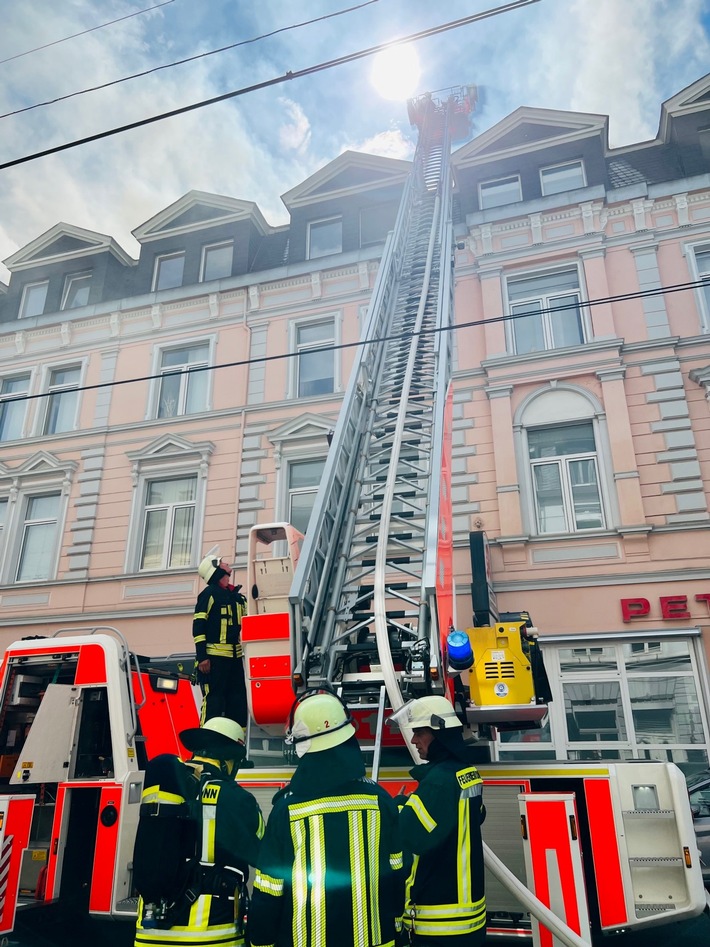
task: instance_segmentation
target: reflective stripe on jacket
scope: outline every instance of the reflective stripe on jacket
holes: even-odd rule
[[[403,923],[419,937],[452,937],[456,935],[468,935],[485,928],[486,910],[484,891],[484,872],[480,824],[483,818],[482,795],[482,780],[475,766],[463,766],[460,761],[451,758],[415,767],[413,772],[420,781],[417,790],[409,796],[400,813],[400,831],[404,848],[413,854],[412,868],[407,882],[406,901]]]
[[[250,864],[255,865],[265,826],[260,808],[252,795],[235,782],[222,777],[217,762],[196,757],[191,763],[183,766],[202,768],[199,811],[201,822],[198,843],[199,866],[194,876],[197,880],[221,869],[224,875],[237,868],[247,881]],[[240,878],[235,872],[227,875],[228,883],[234,877],[234,887],[227,891],[224,884],[218,895],[206,890],[202,884],[191,881],[187,892],[167,915],[170,926],[162,928],[144,927],[144,903],[140,902],[134,947],[176,947],[181,944],[196,947],[239,947],[245,942],[238,912],[237,884]],[[152,784],[143,794],[143,803],[159,802],[163,806],[171,803],[171,794]],[[180,797],[174,796],[173,805]]]
[[[350,782],[339,793],[306,799],[287,793],[278,799],[270,816],[255,879],[249,918],[249,939],[253,947],[272,945],[296,947],[394,947],[395,921],[401,910],[403,857],[397,841],[397,810],[387,792],[366,778]]]
[[[193,621],[193,632],[197,661],[200,662],[208,657],[224,657],[233,658],[242,656],[242,647],[240,639],[242,618],[246,611],[244,596],[230,589],[224,589],[212,583],[203,589],[197,599]]]

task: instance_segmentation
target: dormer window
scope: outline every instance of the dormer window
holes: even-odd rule
[[[342,217],[336,217],[308,223],[308,260],[342,252]]]
[[[541,169],[540,174],[542,194],[546,196],[585,187],[586,183],[584,168],[582,161],[574,161]]]
[[[516,175],[479,184],[480,208],[485,209],[514,203],[522,200],[521,184],[519,175]]]
[[[201,282],[226,278],[232,275],[233,255],[233,241],[211,245],[203,247],[200,277]]]
[[[27,318],[43,314],[45,306],[49,282],[47,280],[39,282],[30,283],[25,286],[23,290],[19,314],[19,318]]]
[[[184,252],[168,254],[156,257],[153,280],[153,291],[158,291],[182,286],[183,282],[183,275],[185,256]]]
[[[61,306],[62,310],[77,308],[87,305],[88,303],[91,280],[91,273],[70,275],[66,277],[64,291]]]

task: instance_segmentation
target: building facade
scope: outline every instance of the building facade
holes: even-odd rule
[[[500,757],[595,759],[659,758],[675,760],[688,772],[707,767],[710,748],[710,511],[710,75],[664,102],[655,140],[610,150],[606,116],[521,108],[455,152],[455,334],[453,486],[457,621],[464,628],[472,623],[470,532],[483,530],[488,538],[491,582],[499,613],[528,610],[539,630],[554,694],[549,721],[541,731],[505,733],[496,750]],[[135,229],[141,255],[134,261],[108,236],[60,223],[5,261],[12,275],[0,301],[0,647],[22,636],[104,625],[118,628],[135,652],[152,655],[191,652],[191,614],[199,586],[195,565],[213,545],[237,563],[237,581],[245,579],[248,530],[255,523],[286,519],[305,531],[388,231],[393,223],[410,163],[346,152],[283,196],[290,223],[272,228],[252,202],[193,191]]]

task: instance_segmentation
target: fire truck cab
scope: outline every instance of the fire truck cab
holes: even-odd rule
[[[84,915],[134,918],[136,900],[132,898],[131,865],[146,760],[161,752],[184,753],[176,735],[184,728],[198,725],[197,707],[189,679],[173,670],[151,667],[129,651],[120,633],[108,627],[88,632],[69,632],[52,638],[19,640],[6,649],[0,668],[0,834],[0,934],[13,931],[18,910],[61,903]]]

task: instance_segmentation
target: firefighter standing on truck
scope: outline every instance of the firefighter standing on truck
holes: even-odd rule
[[[216,553],[207,555],[198,566],[198,574],[208,584],[200,593],[196,603],[193,624],[198,679],[204,695],[201,716],[202,723],[214,717],[227,716],[246,729],[248,720],[248,710],[241,638],[241,622],[246,610],[246,598],[239,591],[241,587],[230,585],[231,566]]]
[[[419,947],[478,947],[485,942],[486,907],[484,892],[484,868],[481,825],[485,818],[482,796],[482,780],[473,762],[474,748],[464,742],[462,726],[451,703],[444,696],[427,696],[407,703],[391,717],[390,722],[413,729],[412,743],[424,761],[410,770],[419,785],[411,795],[397,799],[402,802],[399,819],[400,834],[405,852],[412,856],[413,862],[408,880],[403,921],[409,944]]]
[[[247,932],[251,947],[394,947],[396,924],[402,913],[404,880],[402,854],[397,831],[398,811],[389,793],[365,776],[365,767],[349,712],[339,698],[329,691],[307,691],[293,706],[287,737],[300,759],[290,784],[275,795],[257,867]]]
[[[256,799],[235,781],[236,772],[245,755],[244,729],[232,720],[223,717],[210,719],[201,727],[180,732],[181,743],[194,754],[187,762],[171,754],[162,754],[151,761],[147,766],[133,860],[134,884],[140,895],[134,947],[175,947],[182,944],[233,947],[244,944],[244,922],[249,864],[255,866],[265,823]]]

